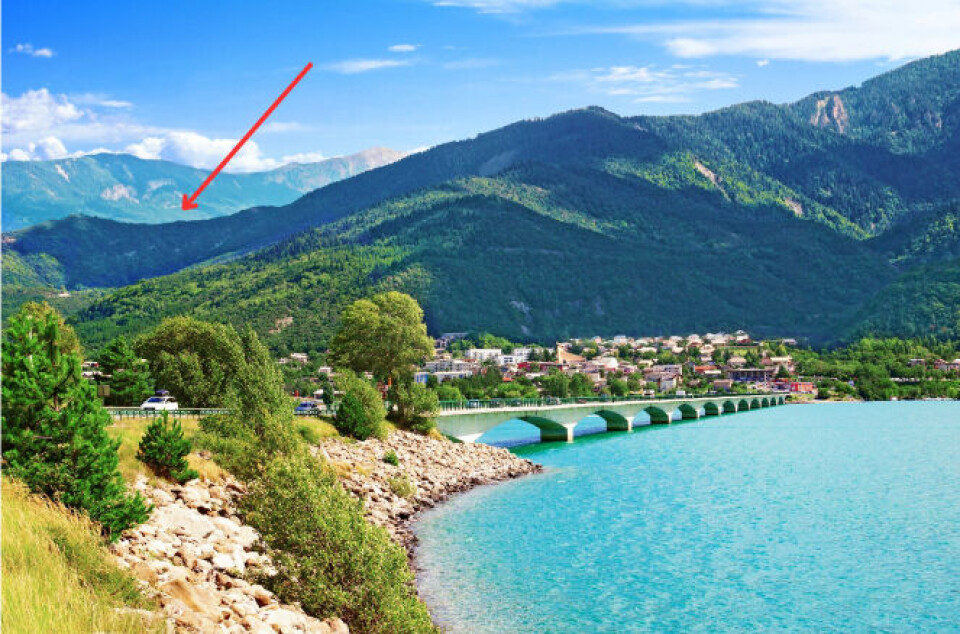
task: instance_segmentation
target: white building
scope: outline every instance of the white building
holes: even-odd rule
[[[497,360],[502,354],[502,350],[498,348],[480,349],[473,348],[475,349],[468,349],[465,354],[467,358],[482,362],[490,360]]]

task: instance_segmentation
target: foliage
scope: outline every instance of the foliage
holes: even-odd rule
[[[330,343],[329,359],[335,366],[348,368],[356,372],[370,372],[379,380],[407,381],[413,367],[433,354],[433,341],[428,337],[422,310],[414,298],[402,293],[391,291],[374,295],[369,299],[357,300],[343,311],[340,318],[340,328]]]
[[[111,405],[131,406],[138,405],[154,391],[148,365],[136,355],[125,337],[120,336],[109,343],[99,354],[100,371],[109,376],[110,395],[105,399],[106,404]]]
[[[416,487],[405,474],[387,477],[387,483],[390,490],[393,494],[405,499],[412,497],[416,492]]]
[[[437,392],[427,389],[424,385],[412,382],[406,382],[395,385],[391,391],[391,396],[395,409],[392,415],[397,424],[422,434],[426,434],[436,426],[433,418],[439,411],[439,404]]]
[[[156,609],[154,603],[140,594],[137,579],[114,563],[114,559],[103,547],[99,527],[88,519],[46,498],[30,494],[26,486],[5,474],[2,483],[2,567],[4,576],[2,585],[3,631],[10,634],[31,634],[35,632],[60,632],[66,634],[83,634],[96,631],[107,631],[122,634],[166,631],[159,617],[152,626],[146,625],[138,613],[122,612],[116,608]]]
[[[28,304],[13,318],[4,334],[3,355],[3,397],[2,446],[7,475],[21,479],[32,491],[45,494],[71,508],[83,510],[102,525],[105,533],[115,538],[125,529],[145,521],[150,509],[139,495],[128,495],[118,471],[117,444],[104,430],[111,420],[96,395],[95,387],[81,377],[81,360],[75,336],[49,306]]]
[[[395,466],[399,466],[399,459],[395,451],[391,449],[386,452],[383,458],[383,461],[388,464]]]
[[[162,416],[154,420],[147,428],[139,444],[138,459],[148,465],[158,476],[170,478],[178,482],[183,483],[198,477],[198,472],[190,468],[186,459],[191,449],[190,442],[184,437],[183,430],[179,421],[175,420],[171,423],[167,412],[163,412]]]
[[[301,453],[268,463],[260,477],[250,484],[250,493],[243,501],[246,520],[259,530],[279,574],[264,579],[263,583],[287,602],[298,602],[308,613],[318,616],[341,616],[353,631],[376,633],[435,632],[425,606],[417,598],[404,550],[392,541],[384,529],[368,523],[363,516],[362,504],[342,488],[331,471],[321,465],[311,456]]]
[[[337,376],[337,384],[345,394],[338,407],[334,423],[340,433],[363,440],[371,436],[385,438],[386,432],[383,422],[386,413],[382,398],[378,390],[366,380],[348,370],[341,370]]]

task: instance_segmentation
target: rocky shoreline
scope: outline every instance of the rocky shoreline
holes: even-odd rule
[[[385,440],[371,439],[361,442],[352,442],[337,438],[325,439],[315,450],[332,465],[346,489],[365,502],[365,509],[369,520],[387,529],[393,538],[412,554],[417,539],[410,527],[417,513],[435,506],[455,494],[483,485],[507,480],[542,471],[542,466],[516,456],[507,450],[482,444],[463,444],[404,431],[395,431]],[[383,459],[391,452],[396,456],[397,465],[390,464]]]
[[[145,592],[157,598],[169,631],[210,634],[348,634],[348,627],[339,619],[320,620],[307,615],[296,605],[284,605],[266,588],[243,577],[274,574],[270,558],[258,550],[260,537],[255,529],[243,524],[236,511],[236,499],[245,493],[244,486],[229,477],[221,482],[194,480],[182,486],[163,482],[151,484],[141,476],[133,486],[156,507],[147,522],[126,532],[111,548],[121,566],[127,568],[142,582]]]

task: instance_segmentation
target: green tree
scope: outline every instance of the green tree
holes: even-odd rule
[[[464,400],[463,395],[458,387],[445,383],[441,383],[436,390],[438,399],[442,401],[460,401]]]
[[[106,403],[110,405],[138,405],[153,392],[152,380],[147,363],[140,359],[136,354],[125,337],[120,336],[110,342],[101,352],[99,358],[100,368],[103,373],[109,375],[110,394],[106,399]]]
[[[628,395],[630,390],[626,381],[616,378],[612,378],[608,380],[608,387],[611,395],[616,396],[624,396]]]
[[[232,396],[233,384],[244,364],[244,350],[237,332],[232,326],[210,323],[187,317],[175,317],[164,320],[156,329],[135,341],[135,351],[148,360],[157,388],[168,390],[182,402],[192,407],[225,407]]]
[[[541,383],[546,394],[552,396],[559,398],[567,398],[570,394],[570,380],[568,376],[558,371],[553,371],[549,374],[541,378]]]
[[[139,443],[137,458],[151,468],[157,475],[175,480],[182,483],[198,477],[198,472],[190,467],[186,459],[191,449],[190,441],[184,437],[180,422],[175,420],[171,423],[167,412],[163,412],[162,416],[150,423]]]
[[[397,422],[415,431],[425,434],[435,427],[433,417],[439,412],[439,405],[437,393],[421,384],[412,382],[405,382],[395,385],[392,394],[395,406],[394,415]]]
[[[369,299],[359,299],[343,310],[341,317],[341,325],[330,345],[329,360],[337,367],[348,368],[356,372],[371,372],[377,379],[397,383],[411,380],[413,367],[433,354],[433,342],[428,335],[423,319],[423,312],[416,300],[408,295],[394,291],[374,295]]]
[[[381,437],[385,436],[385,429],[383,423],[386,412],[380,392],[370,382],[348,370],[340,370],[336,377],[339,389],[344,392],[344,396],[339,405],[335,423],[336,427],[342,433],[362,439],[372,436]]]
[[[2,358],[3,377],[2,448],[6,476],[19,478],[32,490],[59,500],[67,506],[85,511],[103,526],[105,533],[114,538],[122,531],[147,519],[150,509],[139,494],[128,495],[118,470],[117,441],[112,440],[105,430],[111,419],[97,396],[95,387],[82,378],[81,358],[74,333],[48,305],[26,304],[12,319],[4,335]]]

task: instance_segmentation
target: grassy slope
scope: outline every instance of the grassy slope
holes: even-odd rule
[[[151,611],[157,607],[140,595],[135,580],[115,565],[104,548],[98,530],[88,520],[42,498],[31,495],[22,486],[5,477],[2,484],[2,563],[3,573],[2,596],[2,627],[6,634],[32,634],[38,632],[56,632],[66,634],[86,634],[93,632],[137,633],[147,631],[166,631],[161,621],[148,628],[138,614],[119,612],[116,608],[145,608]]]

